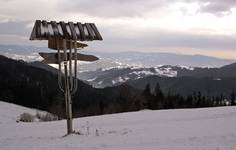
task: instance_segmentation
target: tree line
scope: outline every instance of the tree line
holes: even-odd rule
[[[164,95],[160,87],[159,83],[156,83],[156,85],[153,91],[151,91],[150,84],[147,84],[142,94],[146,97],[147,101],[146,105],[148,109],[165,109],[184,108],[191,108],[210,107],[236,105],[235,99],[236,95],[235,91],[233,89],[232,91],[229,97],[230,97],[230,99],[226,99],[226,98],[227,97],[222,94],[221,94],[214,96],[204,96],[200,91],[196,92],[195,90],[192,94],[193,95],[183,96],[179,94],[168,93]]]

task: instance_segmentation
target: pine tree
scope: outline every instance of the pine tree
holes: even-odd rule
[[[151,91],[150,84],[148,83],[145,88],[143,92],[144,95],[151,95]]]
[[[148,83],[145,88],[143,92],[143,93],[146,98],[147,102],[146,105],[147,103],[147,108],[150,109],[155,109],[155,107],[153,103],[154,99],[154,98],[151,92],[150,84]]]
[[[160,86],[158,82],[157,81],[154,91],[155,99],[153,103],[153,104],[155,108],[155,109],[159,109],[164,107],[164,98],[165,100],[164,95],[161,89],[160,90]]]
[[[193,99],[192,95],[188,96],[187,95],[186,103],[186,107],[190,108],[193,107]]]
[[[157,81],[156,86],[154,90],[154,94],[157,98],[162,99],[164,98],[164,95],[161,89],[160,90],[160,86],[158,82]]]
[[[232,106],[236,105],[235,100],[236,95],[235,90],[232,90],[232,93],[230,94],[231,100],[231,104]]]

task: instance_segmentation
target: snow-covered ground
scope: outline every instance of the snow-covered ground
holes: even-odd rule
[[[64,137],[63,136],[66,132],[66,120],[49,122],[16,123],[17,117],[24,112],[34,113],[37,111],[4,102],[0,102],[0,149],[3,150],[105,150],[188,150],[236,150],[236,107],[222,107],[214,108],[192,109],[166,110],[156,110],[158,111],[145,110],[137,112],[125,113],[109,115],[97,116],[74,119],[74,126],[75,130],[79,131],[84,135],[72,135]]]

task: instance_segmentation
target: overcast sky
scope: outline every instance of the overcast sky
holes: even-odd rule
[[[94,41],[88,43],[89,47],[85,49],[100,51],[117,52],[123,51],[160,52],[170,52],[186,54],[200,54],[219,57],[236,59],[236,0],[0,0],[0,44],[20,44],[41,45],[46,46],[45,41],[33,42],[28,40],[35,20],[40,19],[61,21],[90,22],[95,22],[104,39],[103,41]]]

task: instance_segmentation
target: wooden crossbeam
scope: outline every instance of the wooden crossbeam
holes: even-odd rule
[[[62,50],[63,48],[63,39],[58,39],[58,44],[59,44],[57,47],[57,39],[51,38],[48,40],[48,48],[52,49],[57,50],[58,48]],[[74,43],[75,43],[74,41],[72,41],[72,45],[71,47],[70,41],[67,40],[66,45],[66,49],[73,49],[75,48],[74,45],[75,47]],[[76,48],[83,48],[88,46],[89,45],[80,42],[76,42],[76,44]]]

